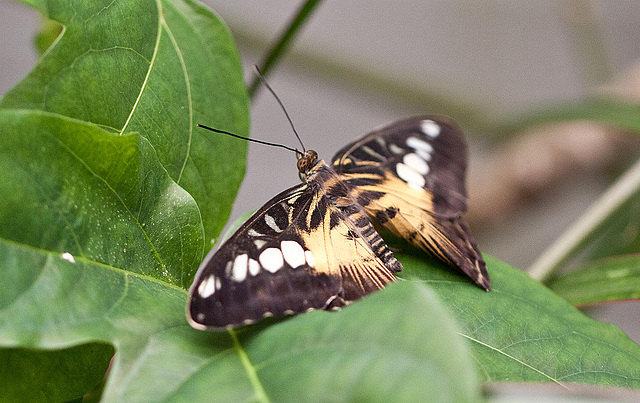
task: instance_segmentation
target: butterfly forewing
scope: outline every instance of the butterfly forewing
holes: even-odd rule
[[[188,315],[193,326],[200,328],[221,328],[252,323],[264,317],[299,313],[311,310],[336,308],[383,287],[396,278],[391,272],[399,269],[400,265],[375,231],[359,206],[351,202],[348,189],[339,179],[332,169],[320,161],[305,184],[290,189],[273,198],[240,227],[219,250],[205,259],[191,288]]]
[[[374,223],[460,269],[485,289],[490,289],[490,282],[483,259],[471,234],[461,217],[467,206],[465,182],[467,154],[465,142],[457,125],[448,118],[440,116],[423,116],[399,121],[375,130],[361,139],[341,149],[333,158],[333,166]]]

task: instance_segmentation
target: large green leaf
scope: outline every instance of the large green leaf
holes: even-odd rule
[[[589,319],[560,298],[520,272],[494,260],[488,259],[495,290],[486,293],[445,267],[430,264],[420,257],[403,256],[405,276],[412,279],[389,287],[337,313],[312,312],[281,323],[271,322],[229,333],[205,333],[188,328],[184,315],[185,291],[158,280],[80,258],[74,264],[61,258],[59,254],[4,241],[0,242],[0,266],[15,267],[11,262],[24,262],[10,273],[20,292],[0,312],[0,341],[4,346],[52,349],[95,342],[111,343],[117,352],[103,396],[108,400],[213,399],[229,400],[270,399],[279,401],[300,400],[405,400],[411,397],[437,395],[466,400],[474,397],[475,377],[469,366],[473,361],[486,381],[534,381],[562,383],[576,382],[640,388],[640,348],[615,327]],[[445,314],[422,283],[427,281],[445,301],[462,327],[456,332]],[[469,354],[454,332],[466,339],[474,354]],[[24,365],[37,365],[27,356],[23,356]],[[37,374],[45,385],[48,378],[45,372]],[[15,275],[27,269],[37,275]]]
[[[173,181],[159,163],[155,152],[146,139],[134,134],[120,136],[93,125],[50,113],[26,110],[0,110],[0,121],[4,123],[0,140],[0,195],[0,238],[5,247],[0,254],[0,280],[4,285],[0,294],[0,315],[2,322],[26,321],[24,331],[17,340],[0,336],[2,370],[0,374],[2,384],[15,386],[3,389],[0,398],[6,398],[67,400],[81,395],[102,379],[114,347],[103,343],[50,352],[34,352],[26,349],[35,347],[56,349],[84,344],[51,327],[66,328],[69,323],[79,323],[97,333],[104,332],[104,328],[93,326],[95,318],[118,302],[123,293],[127,294],[128,280],[121,284],[120,295],[109,292],[110,284],[86,271],[77,271],[71,279],[56,271],[46,272],[48,262],[38,257],[47,256],[58,262],[83,262],[100,267],[105,265],[128,275],[138,274],[153,276],[167,288],[174,284],[187,288],[203,253],[204,237],[200,215],[194,199]],[[13,312],[14,307],[24,301],[27,312]],[[86,287],[86,283],[97,282],[103,289]],[[36,299],[22,298],[33,291]],[[32,253],[14,253],[19,247]]]
[[[632,255],[601,260],[581,268],[567,273],[552,279],[549,285],[551,289],[574,305],[581,305],[623,300],[640,299],[640,256]]]
[[[86,1],[42,0],[31,3],[50,18],[64,25],[65,30],[25,79],[4,96],[0,104],[4,108],[41,110],[100,125],[119,133],[138,132],[152,144],[161,163],[173,179],[193,196],[200,208],[207,238],[217,237],[228,217],[232,202],[244,173],[246,144],[226,136],[216,136],[195,127],[200,122],[243,135],[248,133],[248,103],[238,54],[229,32],[219,19],[198,3],[188,0],[116,0]]]
[[[478,292],[477,287],[449,270],[429,270],[420,256],[401,255],[404,277],[426,281],[440,296],[453,313],[462,328],[461,334],[470,341],[475,361],[485,381],[581,383],[591,383],[640,389],[640,347],[615,326],[590,319],[564,300],[520,271],[489,257],[487,262],[492,282],[492,291],[487,293]]]
[[[173,399],[184,400],[221,400],[232,401],[252,399],[282,401],[335,400],[401,400],[423,396],[441,396],[448,401],[468,401],[476,399],[478,390],[468,351],[462,339],[455,336],[455,330],[449,316],[426,287],[413,283],[398,284],[338,313],[314,312],[260,330],[256,327],[229,333],[208,333],[194,330],[188,326],[184,315],[185,291],[150,277],[80,258],[74,264],[65,260],[58,254],[1,240],[0,245],[0,266],[13,268],[10,273],[19,292],[0,311],[0,343],[6,346],[22,346],[51,349],[97,341],[111,343],[116,347],[116,354],[103,397],[108,400],[128,401]],[[32,361],[41,356],[40,352],[23,358],[24,365],[37,365]],[[43,371],[34,375],[46,385],[49,374]],[[30,276],[15,274],[27,270],[35,274]],[[20,388],[20,383],[4,385],[9,388]],[[11,265],[13,261],[23,262],[22,267]]]
[[[69,401],[84,394],[89,386],[99,384],[103,378],[114,352],[113,346],[104,344],[92,343],[61,350],[42,350],[36,351],[28,349],[0,349],[0,376],[3,386],[0,390],[0,401],[5,402],[34,401],[52,401],[56,402]],[[43,380],[44,373],[48,378],[45,383]]]
[[[200,215],[193,198],[168,177],[147,140],[137,135],[118,136],[94,125],[43,112],[23,110],[0,110],[0,120],[3,126],[0,141],[0,195],[0,239],[60,254],[64,253],[134,272],[151,275],[166,282],[187,288],[203,255],[204,242]],[[4,288],[0,296],[0,306],[10,303],[21,290]],[[4,267],[0,275],[8,282],[12,277],[10,268]],[[20,268],[25,262],[15,261],[13,265]],[[20,275],[34,275],[26,269]]]

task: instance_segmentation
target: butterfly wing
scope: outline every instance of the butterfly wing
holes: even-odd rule
[[[465,183],[467,156],[466,144],[459,128],[451,119],[443,116],[424,116],[398,121],[375,130],[359,140],[341,149],[333,158],[333,166],[374,223],[448,263],[459,268],[484,289],[490,290],[490,282],[485,263],[469,230],[461,217],[467,206],[467,197]]]
[[[312,182],[291,188],[277,195],[251,217],[216,252],[209,255],[202,264],[191,287],[187,315],[192,325],[197,328],[219,328],[249,324],[268,316],[292,315],[312,310],[336,308],[378,289],[395,280],[394,274],[374,251],[371,244],[377,234],[362,211],[347,205],[337,205],[320,184]],[[358,213],[364,220],[359,221]]]

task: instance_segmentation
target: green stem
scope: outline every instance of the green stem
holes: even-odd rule
[[[265,391],[257,375],[256,370],[239,340],[236,333],[232,328],[228,328],[227,331],[231,338],[235,349],[246,372],[255,393],[256,400],[265,403],[271,402]]]
[[[259,67],[263,75],[266,77],[277,62],[288,48],[293,40],[312,13],[319,4],[321,0],[307,0],[298,10],[295,16],[290,22],[287,28],[281,34],[267,52],[259,64]],[[249,86],[249,95],[252,99],[260,86],[260,80],[255,76]]]
[[[543,282],[548,279],[559,266],[566,261],[583,245],[589,241],[599,227],[628,201],[640,192],[640,161],[638,161],[587,210],[578,220],[561,235],[559,239],[540,256],[527,270],[530,276],[535,279]]]

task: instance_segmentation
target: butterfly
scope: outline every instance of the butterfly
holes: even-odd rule
[[[329,165],[311,150],[299,154],[297,164],[302,183],[275,196],[256,212],[218,249],[209,253],[199,268],[190,291],[187,314],[190,324],[197,329],[221,329],[251,324],[265,317],[297,314],[314,310],[334,310],[384,287],[395,280],[402,267],[376,229],[386,230],[462,271],[481,287],[490,291],[490,282],[485,263],[472,236],[460,215],[468,208],[465,181],[467,158],[466,144],[458,126],[448,117],[433,115],[400,120],[379,128],[338,151]]]

